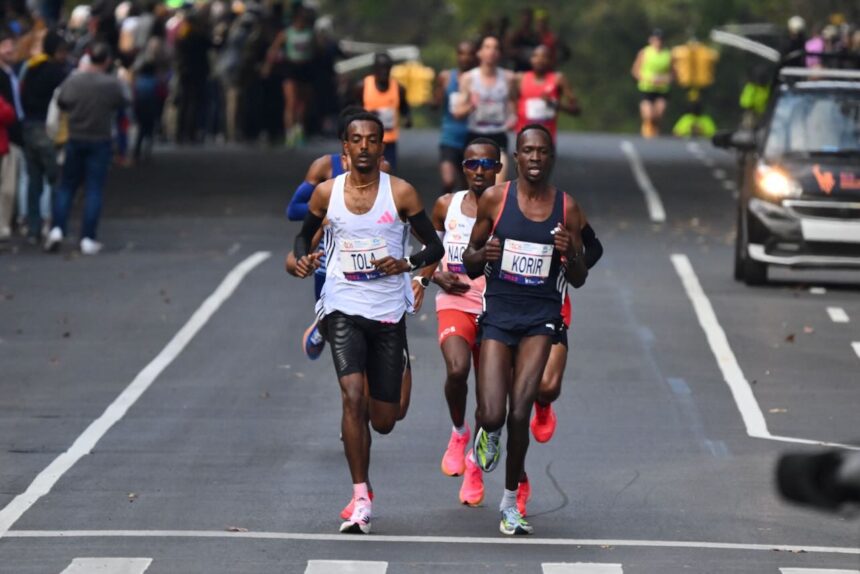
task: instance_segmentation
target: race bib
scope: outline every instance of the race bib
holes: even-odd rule
[[[555,116],[555,110],[548,104],[544,98],[528,98],[525,102],[525,111],[526,119],[530,121],[545,121],[552,120]]]
[[[339,255],[342,271],[345,278],[350,281],[364,281],[376,279],[385,276],[382,272],[376,269],[370,261],[381,259],[388,256],[387,246],[383,238],[370,238],[368,239],[342,239],[339,243]]]
[[[468,245],[468,238],[458,233],[448,233],[445,237],[446,261],[447,271],[459,274],[465,274],[466,270],[462,260],[463,254]]]
[[[379,118],[383,125],[385,131],[389,131],[396,128],[396,112],[394,108],[382,108],[375,110],[375,113]]]
[[[451,92],[448,97],[448,109],[452,116],[455,112],[455,110],[465,102],[465,95],[460,92]]]
[[[504,280],[523,285],[543,285],[549,275],[554,246],[506,239],[504,243],[499,277]]]
[[[480,125],[495,126],[503,126],[505,122],[505,105],[503,102],[491,101],[481,101],[474,111],[475,115],[476,123]]]

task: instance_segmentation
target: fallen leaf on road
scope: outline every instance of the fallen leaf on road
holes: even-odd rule
[[[65,338],[70,338],[70,332],[67,331],[63,333],[62,337]]]
[[[129,502],[134,502],[138,497],[137,493],[131,492],[127,494]]]
[[[793,333],[788,335],[785,338],[785,342],[790,343],[794,343],[795,341],[796,335]]]
[[[233,532],[240,533],[248,532],[248,529],[243,527],[229,526],[225,529],[225,530],[229,532]]]

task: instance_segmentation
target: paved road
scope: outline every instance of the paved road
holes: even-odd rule
[[[338,435],[340,401],[329,356],[311,364],[300,352],[299,337],[311,316],[312,285],[285,276],[281,261],[298,227],[284,222],[281,210],[309,160],[331,146],[323,142],[299,153],[234,149],[161,151],[150,168],[113,172],[101,231],[108,250],[97,258],[82,258],[71,249],[54,257],[17,243],[0,256],[0,573],[104,572],[109,573],[433,572],[777,573],[786,568],[860,570],[860,523],[787,506],[774,495],[772,465],[783,450],[813,451],[803,441],[846,443],[860,439],[860,358],[851,345],[860,339],[860,274],[778,273],[769,287],[752,289],[731,281],[733,159],[702,144],[629,139],[666,213],[665,223],[654,223],[619,136],[566,135],[561,138],[555,180],[579,199],[604,243],[606,255],[574,298],[572,356],[558,409],[559,431],[548,445],[533,444],[527,463],[535,493],[529,509],[537,535],[513,540],[498,534],[497,507],[503,472],[486,475],[487,499],[479,510],[457,504],[458,480],[441,476],[438,463],[450,429],[442,392],[443,364],[437,348],[432,300],[408,325],[416,381],[409,417],[389,436],[375,436],[371,474],[377,496],[372,537],[339,536],[337,513],[351,493]],[[421,190],[428,204],[437,191],[435,133],[408,132],[401,147],[401,173]],[[827,308],[841,308],[850,321],[834,323]]]

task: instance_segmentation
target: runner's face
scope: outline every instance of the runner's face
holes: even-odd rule
[[[492,37],[488,37],[482,42],[480,50],[478,54],[481,63],[489,65],[495,65],[498,63],[500,56],[500,51],[498,39]]]
[[[542,183],[549,179],[552,170],[554,159],[552,144],[547,134],[540,130],[532,129],[527,131],[520,136],[515,157],[519,173],[529,182],[535,184]]]
[[[457,58],[458,68],[463,71],[469,70],[474,67],[475,63],[474,50],[471,44],[467,43],[463,43],[458,47],[457,54]]]
[[[469,189],[479,196],[489,187],[495,184],[495,177],[500,167],[488,170],[480,166],[473,170],[468,169],[464,166],[463,170]],[[488,159],[494,161],[498,161],[496,150],[493,146],[482,144],[468,146],[464,154],[464,160],[477,159]]]
[[[551,65],[548,49],[544,46],[538,46],[533,52],[530,61],[532,68],[536,73],[541,74],[546,73],[550,68],[550,63]]]
[[[350,166],[360,173],[369,173],[378,169],[379,161],[383,151],[383,143],[378,124],[368,120],[358,120],[350,123],[347,129],[347,138],[344,144],[344,153],[348,156]]]

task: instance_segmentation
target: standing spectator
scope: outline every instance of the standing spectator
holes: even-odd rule
[[[341,107],[338,96],[337,87],[337,75],[334,68],[337,60],[346,57],[333,33],[332,20],[330,16],[324,16],[316,20],[314,27],[316,34],[316,50],[313,67],[314,74],[313,91],[313,100],[315,111],[323,132],[327,134],[334,134],[337,130],[337,117]]]
[[[202,119],[201,113],[203,108],[209,69],[209,51],[211,43],[202,13],[191,11],[180,26],[176,47],[177,57],[178,92],[179,101],[177,142],[182,143],[195,143],[199,141],[198,132]]]
[[[517,27],[504,37],[505,44],[504,49],[505,55],[512,63],[515,72],[521,72],[530,70],[530,60],[533,49],[541,43],[541,40],[534,28],[533,8],[522,8],[520,15],[520,21]]]
[[[228,30],[223,49],[220,54],[216,66],[217,74],[222,83],[225,96],[225,124],[227,141],[234,142],[239,139],[239,129],[241,86],[241,75],[243,54],[255,25],[255,16],[248,11],[235,18]]]
[[[14,107],[15,113],[15,119],[6,125],[9,142],[9,150],[0,163],[0,241],[9,239],[11,235],[11,224],[13,216],[15,196],[18,185],[19,172],[23,156],[23,140],[22,129],[20,121],[23,117],[23,110],[20,99],[20,89],[18,77],[15,67],[17,63],[16,58],[16,41],[11,31],[5,28],[0,31],[0,96]]]
[[[39,241],[43,224],[40,209],[40,200],[44,188],[43,181],[47,179],[49,194],[53,189],[57,181],[58,167],[54,143],[47,133],[45,124],[49,105],[55,91],[67,76],[67,67],[65,63],[67,51],[64,40],[54,31],[49,31],[44,37],[42,45],[42,53],[29,59],[22,68],[21,77],[21,101],[25,116],[23,127],[24,149],[29,179],[27,194],[27,206],[29,238],[34,243]]]
[[[91,46],[89,53],[90,64],[86,69],[69,77],[60,87],[58,102],[60,109],[68,113],[69,138],[65,150],[65,162],[53,207],[53,226],[45,243],[46,251],[56,251],[67,233],[67,222],[74,194],[82,182],[85,186],[86,198],[80,245],[81,252],[86,255],[98,254],[103,245],[96,240],[102,201],[102,194],[111,158],[111,122],[117,110],[128,105],[128,98],[120,81],[114,76],[107,73],[111,63],[111,50],[105,43],[97,42]]]

